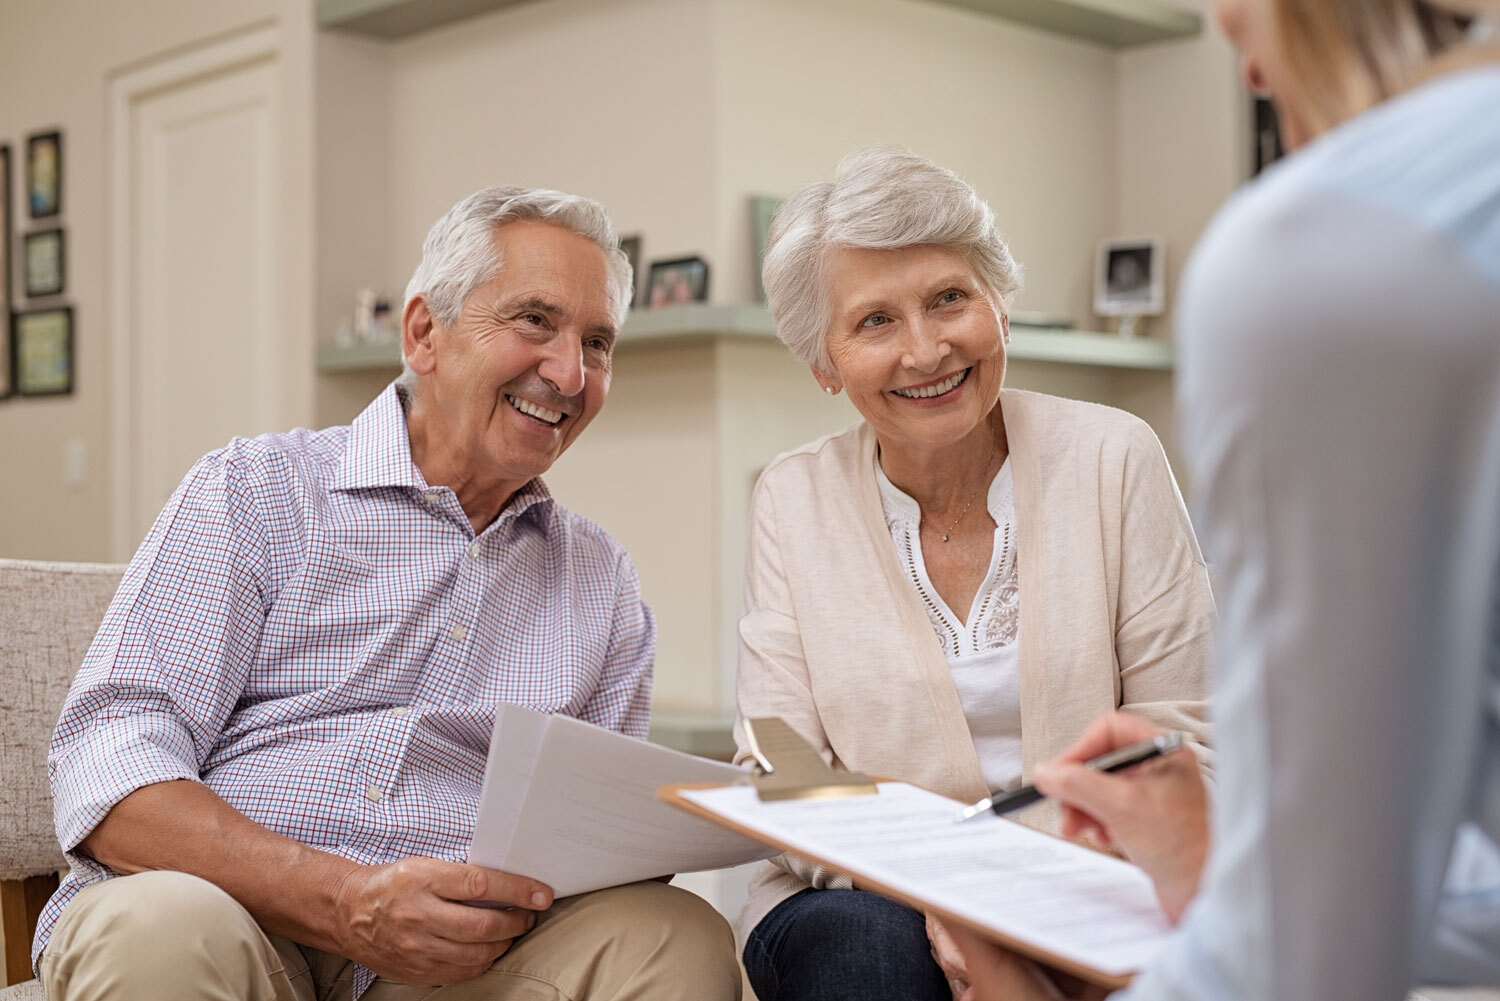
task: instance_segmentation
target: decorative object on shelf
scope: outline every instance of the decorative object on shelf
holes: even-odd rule
[[[692,257],[655,262],[651,263],[645,304],[651,309],[686,303],[707,301],[709,270],[707,262],[698,257]]]
[[[0,321],[5,327],[4,336],[8,339],[9,331],[8,317],[12,306],[12,276],[11,253],[13,231],[11,212],[12,201],[11,170],[11,147],[7,144],[0,144]],[[7,349],[0,357],[0,365],[8,366],[9,354]],[[0,397],[6,396],[6,389],[0,386]],[[5,381],[8,386],[8,377]]]
[[[639,233],[619,238],[619,247],[626,256],[631,268],[632,282],[629,298],[629,305],[633,306],[635,301],[640,282],[640,269],[642,245],[642,237]]]
[[[384,344],[400,341],[400,328],[396,317],[392,312],[390,300],[379,295],[374,288],[366,287],[356,292],[352,316],[341,321],[334,337],[336,346],[348,348],[358,344]]]
[[[764,304],[766,300],[762,279],[762,273],[770,226],[776,212],[784,199],[765,196],[752,196],[750,200],[753,244],[753,302]]]
[[[74,382],[74,355],[73,312],[71,307],[55,307],[14,313],[12,320],[12,336],[11,355],[13,362],[11,376],[15,393],[22,396],[63,395],[72,394]]]
[[[60,227],[26,234],[23,238],[23,286],[26,297],[41,297],[61,294],[65,287],[65,258],[64,233]]]
[[[31,218],[43,218],[57,215],[61,212],[62,184],[62,141],[60,131],[55,130],[50,132],[34,134],[27,140],[27,169],[26,173],[27,197]]]
[[[1094,310],[1101,316],[1119,316],[1119,337],[1130,338],[1141,332],[1141,317],[1160,315],[1165,309],[1165,246],[1162,237],[1138,237],[1134,238],[1109,238],[1100,242],[1096,258],[1094,278]]]
[[[1273,104],[1269,99],[1257,97],[1253,101],[1252,117],[1253,129],[1252,143],[1253,153],[1252,176],[1256,175],[1279,159],[1284,153],[1277,113]]]

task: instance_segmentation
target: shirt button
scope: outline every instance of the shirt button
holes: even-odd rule
[[[435,506],[439,503],[440,495],[437,491],[430,491],[425,494],[425,501],[430,506]]]
[[[464,629],[461,625],[452,626],[451,635],[454,641],[461,642],[464,640],[466,633]]]
[[[410,713],[410,707],[404,706],[399,706],[392,709],[393,715],[400,717]]]
[[[367,788],[365,794],[367,799],[373,802],[377,803],[381,801],[383,797],[383,790],[378,786],[372,785]]]
[[[480,542],[476,542],[472,543],[468,550],[468,553],[471,558],[476,558],[480,555],[481,547]]]

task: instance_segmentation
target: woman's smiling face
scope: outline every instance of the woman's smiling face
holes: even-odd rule
[[[1005,372],[1008,323],[1002,304],[980,280],[965,256],[937,246],[917,246],[898,249],[833,248],[825,261],[826,288],[832,312],[826,346],[834,371],[819,374],[825,384],[841,385],[885,446],[940,447],[957,443],[986,418],[996,404]]]

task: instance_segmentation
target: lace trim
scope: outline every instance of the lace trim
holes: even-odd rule
[[[931,586],[920,551],[919,516],[913,514],[916,504],[879,473],[883,511],[897,554],[910,583],[923,604],[934,633],[949,660],[969,654],[992,650],[1016,643],[1019,630],[1019,579],[1015,547],[1013,486],[1008,475],[998,491],[992,487],[987,506],[996,524],[991,563],[987,575],[977,592],[966,621],[962,624]]]

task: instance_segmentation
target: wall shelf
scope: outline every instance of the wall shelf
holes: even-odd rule
[[[1113,48],[1118,48],[1195,36],[1202,31],[1202,17],[1196,13],[1149,0],[929,0],[974,11]],[[536,0],[316,0],[316,22],[320,28],[351,32],[392,41],[466,18]]]
[[[1025,328],[1014,324],[1008,358],[1013,361],[1028,361],[1129,369],[1170,371],[1175,361],[1171,342],[1146,338],[1124,340],[1110,334]],[[656,344],[723,336],[775,339],[775,327],[767,310],[762,307],[702,304],[631,312],[620,332],[620,350],[641,344]],[[315,369],[324,374],[397,370],[400,366],[400,351],[397,342],[318,348]]]

